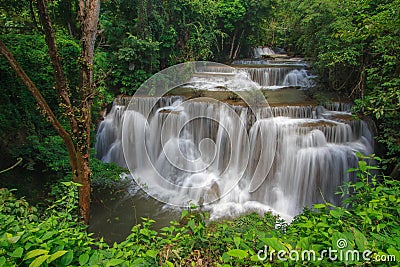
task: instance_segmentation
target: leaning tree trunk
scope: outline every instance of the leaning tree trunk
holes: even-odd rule
[[[32,94],[39,106],[42,112],[46,117],[47,119],[52,125],[62,139],[66,146],[70,161],[71,168],[76,170],[77,168],[76,153],[75,146],[72,139],[70,134],[65,130],[57,118],[37,87],[31,80],[19,64],[12,54],[7,48],[0,38],[0,52],[6,59],[15,72],[18,77],[22,80],[25,85]]]
[[[100,0],[80,0],[78,15],[81,27],[81,44],[82,48],[79,60],[80,64],[80,81],[78,90],[79,94],[79,99],[71,102],[67,79],[65,77],[58,52],[54,29],[52,25],[47,6],[47,0],[37,0],[35,2],[49,51],[50,61],[54,71],[55,86],[60,96],[61,101],[60,105],[64,108],[65,114],[69,121],[71,130],[67,131],[60,123],[34,83],[32,82],[1,40],[0,41],[0,51],[6,58],[11,66],[27,87],[31,92],[38,103],[41,109],[62,139],[67,149],[70,161],[72,173],[74,181],[80,183],[79,192],[79,211],[82,218],[87,225],[89,221],[91,183],[90,182],[90,132],[91,110],[95,88],[93,80],[93,62],[100,7]]]
[[[70,161],[70,163],[74,181],[81,184],[79,188],[79,213],[85,223],[88,224],[89,220],[90,202],[90,172],[88,156],[89,147],[87,147],[86,154],[82,154],[83,151],[77,150],[70,133],[67,132],[56,117],[39,90],[15,59],[10,51],[9,52],[4,43],[0,39],[0,53],[3,54],[17,75],[23,82],[34,97],[43,113],[62,139],[66,146]],[[86,139],[85,137],[80,139]],[[74,128],[73,132],[75,132]]]

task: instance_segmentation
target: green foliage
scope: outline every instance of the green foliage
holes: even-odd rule
[[[94,79],[96,82],[96,88],[98,93],[95,97],[92,109],[94,114],[99,114],[102,109],[104,104],[111,103],[114,99],[114,93],[109,89],[107,85],[107,81],[109,73],[112,68],[111,63],[109,59],[109,54],[101,48],[97,48],[95,52],[94,59]]]
[[[73,262],[73,254],[78,255],[91,251],[90,246],[94,243],[85,231],[85,227],[76,221],[76,216],[71,215],[77,208],[76,202],[77,198],[76,184],[70,182],[65,185],[67,193],[64,197],[56,201],[53,206],[48,209],[45,216],[39,221],[35,220],[34,212],[22,199],[18,200],[12,197],[7,197],[10,193],[4,189],[0,192],[2,196],[6,197],[7,201],[1,204],[0,215],[1,226],[0,231],[0,262],[6,266],[18,265],[41,266],[51,263],[58,265],[64,266]],[[8,210],[3,208],[17,203],[21,203],[24,210],[21,215],[17,214],[12,210]]]
[[[95,188],[99,189],[112,188],[117,188],[121,186],[121,180],[120,175],[123,173],[127,173],[128,171],[114,163],[103,163],[98,159],[92,156],[91,161],[91,178],[92,184]]]
[[[271,35],[278,40],[277,44],[287,48],[290,52],[299,53],[310,58],[313,62],[314,71],[318,72],[321,85],[342,94],[356,99],[356,111],[364,115],[371,115],[377,123],[379,130],[378,141],[385,145],[387,152],[387,157],[393,166],[399,166],[400,136],[399,112],[400,106],[399,90],[400,38],[399,34],[400,22],[400,0],[387,1],[365,0],[361,1],[351,0],[342,1],[334,0],[291,1],[281,0],[278,4],[273,17],[269,20],[271,25],[280,20],[280,26],[274,26],[275,31]]]
[[[23,157],[26,168],[32,170],[37,166],[41,166],[36,170],[42,170],[65,171],[69,166],[69,161],[64,159],[64,150],[61,140],[54,137],[55,132],[37,108],[36,102],[31,94],[17,77],[4,58],[0,57],[0,70],[2,74],[0,78],[0,89],[2,96],[0,103],[3,111],[0,117],[0,145],[8,155],[14,158]],[[58,106],[57,93],[54,88],[53,73],[50,63],[46,45],[43,36],[37,33],[25,34],[17,34],[9,33],[1,37],[28,75],[37,86],[49,104],[58,116],[64,111]],[[70,79],[72,89],[77,85],[77,65],[76,58],[80,51],[77,43],[61,33],[57,37],[60,56],[63,60],[66,74]]]
[[[155,72],[158,68],[159,63],[158,58],[159,42],[154,42],[150,39],[144,40],[128,33],[128,38],[123,42],[122,47],[114,54],[118,63],[112,71],[113,78],[113,85],[118,88],[123,93],[132,95],[137,88]]]
[[[0,57],[0,91],[2,95],[0,102],[2,113],[0,116],[0,147],[3,151],[2,158],[14,158],[22,157],[24,167],[30,170],[43,164],[37,161],[36,154],[37,150],[35,145],[46,136],[54,135],[54,132],[36,107],[36,102],[31,94],[15,75],[13,71],[3,57]],[[9,34],[0,37],[13,53],[16,58],[24,68],[26,72],[38,86],[50,105],[55,106],[56,113],[60,111],[57,106],[57,97],[53,87],[52,76],[53,78],[52,70],[50,66],[44,38],[38,34]]]
[[[221,49],[219,52],[219,59],[227,59],[225,58],[233,59],[238,57],[240,53],[242,57],[248,55],[250,47],[269,45],[273,44],[266,31],[270,30],[266,26],[268,17],[269,19],[274,8],[274,1],[261,1],[247,0],[243,1],[235,0],[228,0],[226,1],[216,1],[217,18],[217,28],[221,29],[222,33],[217,45]],[[235,50],[238,50],[239,53],[235,55]]]
[[[47,123],[45,120],[35,108],[36,103],[31,94],[17,78],[5,59],[1,56],[0,61],[0,70],[2,74],[0,77],[0,88],[2,96],[0,103],[3,111],[0,117],[0,124],[1,144],[5,147],[9,147],[11,143],[18,144],[25,141],[25,137],[36,132],[40,134],[49,132],[45,130]],[[38,86],[51,105],[55,105],[56,101],[56,96],[52,88],[52,71],[49,62],[44,40],[41,36],[36,34],[26,35],[8,34],[0,37],[13,53],[15,57],[26,70],[26,72]],[[10,137],[10,133],[15,134]]]
[[[152,1],[120,0],[118,1],[105,1],[100,21],[105,30],[104,34],[107,45],[104,50],[108,53],[111,64],[111,71],[106,83],[117,93],[132,94],[146,79],[163,68],[186,61],[211,59],[215,52],[217,36],[222,34],[216,24],[216,7],[214,1],[189,1],[185,0],[163,1]]]
[[[41,167],[43,171],[47,170],[44,168],[50,168],[46,171],[51,171],[56,172],[62,175],[66,175],[70,171],[69,158],[63,142],[60,136],[52,136],[46,137],[41,141],[35,136],[30,136],[29,141],[34,145],[30,148],[34,150],[33,153],[29,151],[30,152],[27,156],[31,153],[34,155],[33,162],[38,162],[42,163],[45,167]]]
[[[12,190],[8,190],[4,188],[1,188],[0,191],[0,213],[10,214],[10,215],[14,216],[18,219],[24,218],[28,220],[29,221],[36,221],[38,216],[34,213],[36,213],[37,209],[33,207],[30,207],[28,203],[22,198],[20,199],[16,199],[12,193]]]
[[[249,214],[230,221],[219,221],[206,224],[208,216],[194,207],[183,211],[180,222],[173,222],[158,231],[152,229],[153,220],[143,218],[142,223],[134,226],[130,235],[122,243],[107,244],[101,240],[95,240],[85,231],[85,227],[78,222],[75,216],[78,184],[70,182],[63,184],[65,194],[50,207],[39,221],[34,215],[35,211],[23,199],[17,200],[8,190],[0,189],[0,263],[5,265],[58,266],[189,266],[338,266],[350,265],[395,266],[400,258],[400,228],[398,221],[400,214],[400,182],[378,174],[378,168],[367,163],[372,160],[363,156],[356,169],[348,170],[357,172],[358,182],[344,184],[340,193],[344,198],[344,207],[337,207],[329,203],[315,204],[312,209],[306,209],[289,224],[269,213],[260,216],[255,213]],[[362,257],[345,259],[343,255],[355,252],[372,251],[368,254],[369,262]],[[389,255],[394,255],[397,260],[377,262],[372,260],[384,257],[388,259]],[[336,250],[335,254],[327,254],[324,250]],[[310,251],[315,251],[315,256]]]
[[[11,0],[9,1],[2,1],[0,4],[0,24],[4,26],[0,31],[6,31],[7,27],[10,27],[18,30],[19,29],[23,31],[34,27],[32,20],[29,13],[29,6],[28,2],[21,1],[17,0]]]
[[[219,1],[177,0],[169,1],[147,0],[115,0],[117,1],[104,1],[102,14],[100,20],[104,29],[105,45],[103,51],[108,52],[110,65],[110,73],[106,83],[116,93],[132,94],[150,75],[169,66],[187,61],[204,60],[227,60],[237,56],[241,53],[247,55],[249,46],[264,44],[265,18],[269,16],[272,9],[272,1],[247,1],[227,0]]]

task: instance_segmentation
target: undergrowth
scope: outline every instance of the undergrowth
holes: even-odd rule
[[[315,204],[312,209],[306,209],[289,224],[268,212],[262,216],[254,213],[242,216],[234,220],[206,223],[207,214],[199,211],[185,210],[179,222],[171,222],[169,226],[156,231],[152,228],[153,220],[144,218],[142,223],[133,227],[132,232],[123,242],[110,245],[101,240],[96,240],[77,219],[74,215],[77,207],[77,184],[70,182],[63,182],[65,194],[42,214],[37,214],[37,210],[29,205],[24,199],[16,199],[10,190],[0,188],[0,266],[342,266],[346,265],[397,266],[400,259],[400,229],[399,224],[400,204],[400,182],[387,177],[371,173],[377,167],[367,165],[367,158],[362,158],[359,162],[358,168],[349,170],[357,172],[358,182],[344,184],[339,193],[344,197],[343,206],[338,207],[328,203]]]

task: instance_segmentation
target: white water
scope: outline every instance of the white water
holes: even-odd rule
[[[282,85],[288,87],[296,87],[309,88],[315,86],[315,82],[312,79],[316,77],[312,75],[306,70],[304,69],[297,70],[299,69],[297,69],[290,71],[285,77],[282,84]]]
[[[253,57],[256,58],[261,58],[262,56],[266,56],[275,55],[275,53],[271,48],[267,47],[255,47],[257,48],[253,48]]]
[[[183,206],[192,203],[202,205],[211,212],[211,219],[229,216],[236,216],[244,212],[255,211],[261,213],[270,210],[289,220],[306,206],[326,200],[335,204],[339,204],[339,199],[334,193],[342,183],[354,179],[346,170],[350,167],[355,167],[357,162],[355,151],[367,154],[372,153],[372,135],[366,124],[362,121],[344,120],[343,116],[351,116],[347,111],[341,111],[340,106],[332,106],[333,111],[321,107],[301,106],[262,108],[253,111],[247,108],[230,106],[207,99],[203,101],[185,101],[181,97],[161,98],[142,97],[133,99],[129,106],[115,103],[112,109],[101,124],[98,131],[96,148],[98,157],[105,162],[114,162],[131,170],[146,192],[158,199],[173,205]]]
[[[315,86],[314,80],[315,76],[305,69],[307,65],[303,62],[299,60],[286,59],[284,60],[240,60],[233,62],[233,67],[218,65],[202,66],[197,68],[192,78],[186,86],[194,89],[211,90],[223,90],[228,88],[234,91],[238,91],[260,89],[266,89],[273,90],[290,87],[299,87],[305,89]]]
[[[305,68],[297,69],[290,66],[280,67],[245,67],[242,65],[236,69],[219,67],[217,68],[210,68],[197,72],[186,86],[196,89],[209,90],[223,90],[227,88],[234,91],[238,91],[260,89],[266,89],[273,90],[291,87],[309,88],[315,86],[313,79],[315,76],[311,75]]]

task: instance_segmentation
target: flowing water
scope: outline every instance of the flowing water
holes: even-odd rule
[[[251,211],[260,213],[271,211],[289,221],[305,207],[323,201],[339,204],[340,200],[335,193],[342,183],[356,179],[351,173],[347,173],[348,168],[357,166],[356,150],[366,155],[373,152],[373,138],[368,126],[363,120],[353,120],[348,104],[331,104],[323,106],[299,105],[268,107],[234,106],[208,98],[197,98],[188,100],[181,96],[159,97],[135,97],[131,99],[118,99],[99,126],[96,145],[97,157],[106,162],[114,162],[129,169],[135,180],[128,176],[131,182],[129,193],[119,200],[109,200],[110,211],[105,212],[102,205],[93,206],[91,231],[106,233],[122,232],[122,236],[128,234],[131,227],[142,216],[158,219],[161,225],[169,220],[178,218],[180,208],[195,203],[210,212],[211,219],[236,216]],[[216,67],[212,69],[199,70],[192,80],[194,87],[200,79],[211,80],[214,88],[234,83],[243,72]],[[265,66],[254,70],[270,74],[268,84],[275,87],[279,83],[298,83],[300,79],[288,75],[293,71],[302,72],[304,67],[289,66],[272,68]],[[252,82],[261,85],[268,82],[250,75]],[[118,240],[116,236],[110,235],[109,239]],[[246,75],[251,73],[250,69],[246,69]]]
[[[253,49],[253,57],[256,58],[260,58],[264,56],[276,55],[275,54],[275,53],[271,48],[267,47],[257,47]]]
[[[115,162],[124,167],[128,165],[137,177],[146,177],[143,181],[148,187],[152,196],[174,205],[193,203],[198,204],[206,204],[212,219],[235,216],[249,211],[264,212],[271,210],[288,220],[301,211],[303,207],[325,200],[338,205],[340,200],[334,193],[342,183],[355,179],[346,170],[357,165],[356,150],[366,155],[373,152],[371,132],[365,122],[351,120],[351,115],[345,111],[335,111],[322,107],[302,106],[274,107],[267,112],[261,108],[254,114],[244,107],[234,107],[230,109],[223,104],[203,101],[184,102],[180,97],[169,97],[157,102],[152,98],[135,98],[137,110],[127,110],[125,105],[115,104],[100,126],[98,131],[96,148],[98,157],[105,162]],[[153,215],[157,216],[172,206],[157,205],[147,198],[145,203],[141,194],[138,200],[149,209],[153,209]],[[133,130],[126,133],[129,137],[127,143],[122,140],[124,126]],[[143,116],[154,104],[151,117],[146,120]],[[123,213],[134,213],[134,209],[122,206]],[[136,183],[132,183],[131,196],[138,192]],[[150,215],[149,211],[136,216]],[[172,185],[180,185],[178,190]]]
[[[220,90],[220,86],[233,88],[235,90],[245,90],[249,88],[248,80],[253,81],[259,88],[264,89],[273,90],[291,87],[296,87],[306,89],[315,86],[315,76],[309,72],[307,63],[300,58],[289,58],[284,55],[271,59],[253,59],[237,60],[232,63],[232,67],[224,66],[208,66],[202,69],[198,69],[198,71],[191,81],[192,87],[210,90]],[[273,52],[270,48],[255,48],[253,53],[258,56],[264,50]],[[267,55],[276,55],[274,53]],[[208,85],[208,87],[203,87]]]

